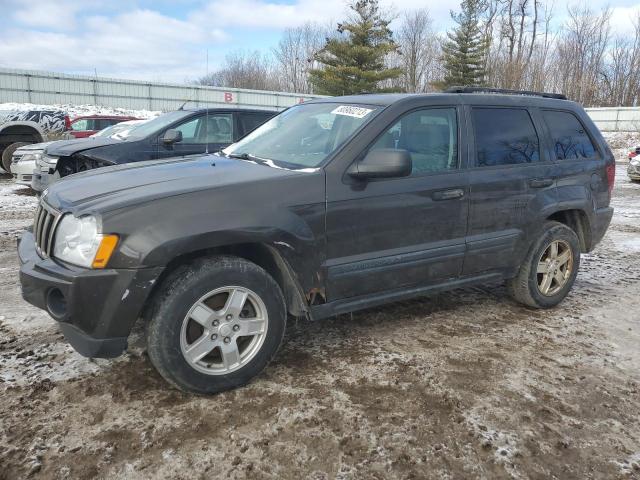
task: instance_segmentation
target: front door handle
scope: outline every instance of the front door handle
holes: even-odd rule
[[[432,199],[437,201],[444,200],[449,200],[462,198],[464,195],[464,189],[451,189],[449,190],[440,191],[432,193]]]
[[[553,185],[553,179],[551,178],[536,178],[538,179],[533,179],[529,180],[529,186],[533,188],[543,188],[548,187]]]

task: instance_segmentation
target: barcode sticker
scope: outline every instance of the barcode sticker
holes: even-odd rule
[[[343,105],[336,108],[331,112],[332,114],[350,116],[350,117],[361,118],[365,117],[365,116],[374,110],[366,108],[351,106]]]

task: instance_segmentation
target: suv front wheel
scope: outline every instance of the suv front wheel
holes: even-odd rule
[[[580,253],[579,240],[575,232],[565,225],[551,220],[545,224],[542,234],[532,247],[520,268],[517,276],[507,281],[508,290],[514,299],[528,306],[535,308],[550,308],[555,306],[563,300],[571,289],[576,278],[580,262]]]
[[[257,265],[238,257],[218,256],[197,260],[193,263],[180,267],[167,278],[153,304],[147,334],[148,353],[152,363],[164,378],[182,390],[205,394],[215,393],[244,385],[263,370],[279,348],[285,331],[286,313],[283,296],[279,286],[269,274]]]

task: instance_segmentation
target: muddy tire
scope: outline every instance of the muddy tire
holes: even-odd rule
[[[10,167],[11,167],[13,153],[19,148],[26,145],[29,145],[29,143],[23,142],[17,142],[7,146],[2,153],[1,160],[2,167],[6,173],[11,173]]]
[[[507,281],[507,287],[511,296],[519,302],[533,308],[550,308],[559,304],[566,296],[571,289],[575,281],[580,263],[580,253],[579,240],[575,232],[565,225],[558,222],[551,221],[546,223],[538,240],[534,243],[520,268],[516,277]]]
[[[268,273],[260,267],[244,259],[228,256],[216,256],[199,259],[190,264],[179,267],[164,281],[150,309],[147,333],[147,349],[152,363],[166,380],[181,390],[203,394],[212,394],[244,385],[261,372],[275,355],[282,341],[286,324],[286,308],[280,287]]]

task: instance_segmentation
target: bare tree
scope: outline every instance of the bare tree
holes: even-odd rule
[[[431,86],[433,82],[440,79],[442,67],[440,63],[440,44],[437,37],[432,28],[432,20],[426,8],[407,12],[402,16],[401,23],[395,34],[395,40],[399,47],[399,54],[394,58],[394,62],[403,69],[403,74],[399,79],[401,83],[400,87],[407,92],[426,92],[432,90]]]
[[[319,67],[313,56],[323,47],[327,35],[325,29],[316,23],[306,23],[300,27],[288,28],[284,31],[282,38],[279,42],[277,47],[272,50],[286,91],[304,93],[313,93],[313,87],[308,78],[308,71]]]
[[[200,79],[197,83],[204,85],[263,90],[283,90],[282,85],[279,80],[279,76],[275,73],[272,59],[269,56],[258,51],[250,52],[239,50],[228,54],[221,68]]]
[[[601,72],[606,70],[605,62],[607,50],[610,43],[610,24],[611,10],[607,8],[596,14],[586,6],[569,7],[568,11],[569,17],[557,42],[554,61],[557,68],[553,69],[555,83],[554,87],[566,94],[571,98],[589,106],[596,106],[606,101],[605,96],[600,88]]]

